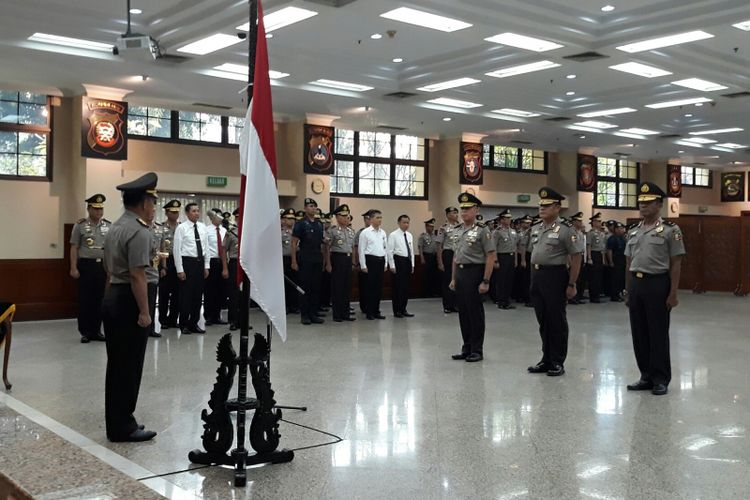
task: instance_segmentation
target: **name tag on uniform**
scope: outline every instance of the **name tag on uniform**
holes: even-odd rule
[[[548,238],[553,239],[559,239],[559,233],[550,233],[549,235],[548,233]]]

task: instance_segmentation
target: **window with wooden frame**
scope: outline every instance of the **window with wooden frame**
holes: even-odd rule
[[[52,109],[49,96],[22,91],[8,91],[0,90],[0,179],[31,180],[51,181],[52,177]]]

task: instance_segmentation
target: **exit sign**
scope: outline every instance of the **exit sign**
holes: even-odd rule
[[[522,203],[527,203],[531,200],[531,196],[527,194],[521,194],[517,195],[517,202]]]
[[[207,187],[226,187],[228,183],[228,177],[207,176]]]

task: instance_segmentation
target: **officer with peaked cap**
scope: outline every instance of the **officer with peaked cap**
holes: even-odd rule
[[[151,251],[151,235],[148,220],[153,220],[157,202],[156,187],[158,179],[156,173],[148,173],[133,181],[117,186],[122,193],[125,212],[112,226],[108,234],[104,254],[105,265],[110,277],[110,283],[103,302],[103,314],[107,352],[107,365],[105,397],[106,431],[108,439],[113,442],[150,440],[157,434],[153,431],[143,430],[134,417],[139,390],[148,335],[153,319],[149,312],[149,296],[155,295],[156,287],[147,283],[146,268],[153,265]]]
[[[106,275],[102,263],[105,239],[112,223],[103,217],[105,197],[103,194],[96,194],[85,200],[87,204],[88,216],[77,221],[73,228],[70,239],[70,276],[78,281],[78,329],[81,336],[81,343],[87,343],[92,340],[104,341],[104,337],[101,332],[101,306],[106,284]]]
[[[162,257],[160,263],[160,277],[158,289],[159,297],[159,320],[161,329],[167,329],[178,326],[180,304],[179,299],[179,283],[173,255],[173,246],[175,230],[179,225],[179,216],[181,209],[181,201],[174,199],[163,206],[167,220],[162,224],[161,239],[161,247]]]
[[[350,212],[349,205],[343,204],[332,211],[337,223],[329,228],[330,242],[329,246],[331,271],[331,282],[330,286],[332,307],[332,317],[335,322],[350,321],[356,320],[350,315],[349,304],[349,298],[351,289],[352,271],[355,261],[353,255],[355,233],[348,223]]]
[[[459,213],[458,208],[451,206],[445,209],[446,222],[439,230],[436,239],[438,245],[437,258],[438,269],[442,272],[442,298],[444,313],[450,313],[457,312],[455,292],[449,286],[452,276],[452,264],[455,250],[459,235],[457,229],[459,226]]]
[[[600,303],[600,296],[603,291],[603,280],[604,254],[606,251],[606,234],[603,229],[601,213],[599,211],[589,219],[591,224],[592,229],[587,233],[586,242],[587,262],[589,265],[589,296],[591,303]]]
[[[426,297],[433,297],[439,293],[437,259],[437,243],[435,235],[435,218],[424,221],[425,231],[418,237],[418,246],[423,275],[423,295]]]
[[[681,230],[676,224],[663,220],[660,215],[666,193],[654,183],[645,182],[640,185],[638,195],[638,206],[642,220],[639,225],[629,232],[625,252],[627,269],[625,305],[629,307],[631,329],[636,360],[641,376],[637,382],[627,386],[628,390],[651,390],[654,395],[666,395],[671,378],[671,367],[669,347],[669,335],[670,313],[678,304],[677,294],[680,278],[682,258],[686,253]]]
[[[453,360],[464,360],[468,362],[475,362],[483,360],[483,346],[485,331],[485,314],[482,297],[488,291],[495,260],[495,243],[488,227],[482,222],[475,221],[482,201],[470,193],[462,193],[458,198],[462,222],[456,229],[458,235],[452,270],[451,289],[455,290],[459,316],[459,320],[463,342],[461,352],[452,356]]]
[[[571,224],[577,235],[579,247],[581,251],[580,257],[581,263],[581,270],[577,283],[577,295],[568,301],[569,304],[576,305],[583,304],[583,292],[587,283],[586,276],[585,260],[586,258],[586,238],[585,227],[583,223],[583,213],[579,211],[570,217]]]
[[[507,209],[499,214],[500,225],[493,235],[496,247],[496,295],[499,309],[515,309],[510,300],[516,264],[516,255],[518,243],[518,236],[516,231],[510,227],[510,223],[512,216],[511,211]]]
[[[518,265],[516,269],[516,279],[518,286],[517,300],[526,306],[531,307],[529,296],[530,278],[530,238],[532,219],[529,215],[525,215],[518,219],[518,244],[517,248],[518,256]]]
[[[303,220],[296,223],[293,230],[291,259],[292,257],[292,269],[299,272],[300,287],[306,292],[300,298],[300,304],[301,324],[306,325],[325,322],[318,316],[320,293],[321,277],[325,263],[324,253],[326,253],[324,239],[324,229],[319,217],[317,202],[310,198],[305,198],[305,216]],[[299,248],[299,256],[296,255]]]
[[[539,363],[528,368],[529,373],[545,373],[549,376],[559,376],[563,374],[568,345],[568,326],[566,312],[567,301],[576,296],[576,282],[580,269],[580,260],[575,258],[581,251],[576,232],[569,223],[564,223],[560,217],[561,204],[565,197],[549,187],[543,187],[539,192],[539,207],[541,223],[532,227],[531,240],[531,263],[532,267],[530,295],[539,325],[543,356]]]
[[[232,331],[239,329],[239,291],[238,276],[239,270],[238,266],[239,250],[239,227],[241,219],[241,213],[238,206],[231,214],[234,218],[234,223],[228,225],[226,239],[226,244],[229,273],[229,279],[227,280],[228,314],[229,330]]]
[[[297,284],[297,271],[293,270],[291,265],[292,261],[292,234],[296,220],[296,215],[293,208],[281,209],[280,221],[281,219],[281,236],[284,273],[287,278]],[[298,301],[298,293],[293,285],[285,280],[285,296],[286,310],[287,314],[296,314],[299,312]]]
[[[612,232],[607,241],[607,259],[610,265],[611,277],[610,297],[612,302],[623,302],[621,295],[625,287],[625,281],[626,261],[624,252],[626,247],[625,228],[624,224],[619,222],[615,222]]]
[[[365,313],[365,306],[368,302],[367,297],[367,286],[366,288],[367,274],[361,271],[361,264],[359,261],[359,242],[362,232],[370,226],[370,220],[371,210],[368,210],[361,215],[363,218],[363,227],[356,232],[353,250],[355,262],[358,270],[357,276],[358,280],[358,286],[359,304],[361,312]]]

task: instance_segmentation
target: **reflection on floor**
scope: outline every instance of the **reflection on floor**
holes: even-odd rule
[[[539,341],[532,309],[502,311],[487,306],[488,327],[484,362],[472,364],[449,360],[460,347],[457,315],[444,315],[439,301],[411,301],[409,308],[416,318],[300,326],[296,317],[290,317],[289,341],[273,343],[272,380],[279,404],[307,404],[309,413],[286,411],[285,419],[331,432],[345,439],[338,444],[298,451],[292,463],[249,470],[247,489],[233,489],[230,470],[209,468],[173,473],[190,467],[186,453],[200,446],[200,410],[205,407],[215,374],[214,348],[224,329],[211,326],[207,335],[180,336],[174,329],[149,344],[137,418],[160,434],[152,443],[116,444],[106,442],[103,425],[103,384],[105,352],[103,343],[79,344],[73,321],[19,324],[15,330],[11,371],[13,397],[150,472],[198,496],[208,498],[473,498],[594,499],[750,498],[748,428],[750,424],[750,340],[746,325],[746,300],[723,294],[684,295],[672,318],[673,379],[668,397],[626,392],[625,385],[637,379],[626,309],[618,303],[569,307],[570,345],[565,376],[558,378],[526,374],[526,367],[539,361]],[[333,441],[330,437],[282,422],[282,446],[297,448]],[[257,329],[266,330],[261,318],[253,318]]]

